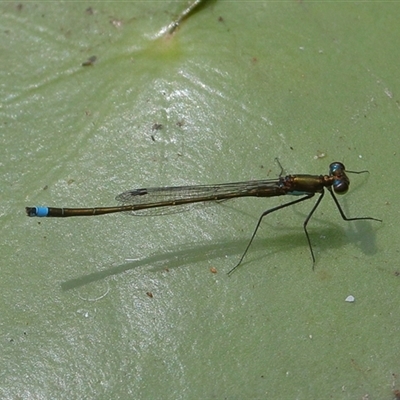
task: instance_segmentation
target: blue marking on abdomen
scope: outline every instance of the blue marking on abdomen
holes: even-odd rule
[[[49,212],[48,207],[44,207],[40,206],[39,207],[35,207],[35,215],[38,217],[47,217]]]

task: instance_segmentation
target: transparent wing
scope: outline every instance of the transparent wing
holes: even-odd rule
[[[127,212],[133,215],[162,215],[186,211],[207,204],[213,204],[235,198],[247,196],[257,196],[260,190],[274,192],[279,186],[279,179],[272,179],[270,180],[263,180],[231,183],[210,185],[180,186],[172,187],[148,188],[136,189],[119,194],[115,199],[122,205],[136,205],[141,207],[142,209]]]

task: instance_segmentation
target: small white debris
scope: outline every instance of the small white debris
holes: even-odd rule
[[[326,154],[324,152],[318,151],[317,150],[317,154],[313,157],[316,161],[316,159],[321,159],[326,157]]]
[[[393,93],[387,88],[386,87],[384,91],[387,96],[392,99],[393,97]]]
[[[348,302],[352,303],[355,302],[355,297],[351,295],[350,295],[346,297],[345,301]]]

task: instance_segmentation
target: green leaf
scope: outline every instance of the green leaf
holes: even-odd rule
[[[390,398],[398,385],[398,249],[399,217],[395,208],[399,197],[395,175],[399,161],[398,3],[220,1],[207,1],[191,12],[190,2],[3,2],[0,6],[2,68],[0,72],[1,117],[2,279],[2,398],[271,398]],[[168,216],[132,218],[121,214],[99,217],[36,220],[25,216],[24,206],[86,207],[115,205],[114,197],[125,190],[143,187],[217,183],[277,177],[276,156],[289,174],[327,174],[330,162],[341,161],[351,170],[370,170],[370,175],[351,176],[350,192],[339,199],[347,215],[381,217],[385,223],[343,221],[328,195],[311,219],[309,229],[317,260],[314,273],[302,225],[314,200],[267,216],[243,265],[230,278],[225,274],[236,264],[246,246],[260,214],[287,199],[246,199]],[[351,295],[354,303],[344,301]]]

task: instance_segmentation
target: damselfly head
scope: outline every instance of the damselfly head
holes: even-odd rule
[[[330,164],[329,170],[330,176],[334,177],[333,183],[332,185],[334,190],[336,194],[344,194],[348,191],[350,182],[345,172],[345,167],[342,163],[338,162],[335,162]]]

